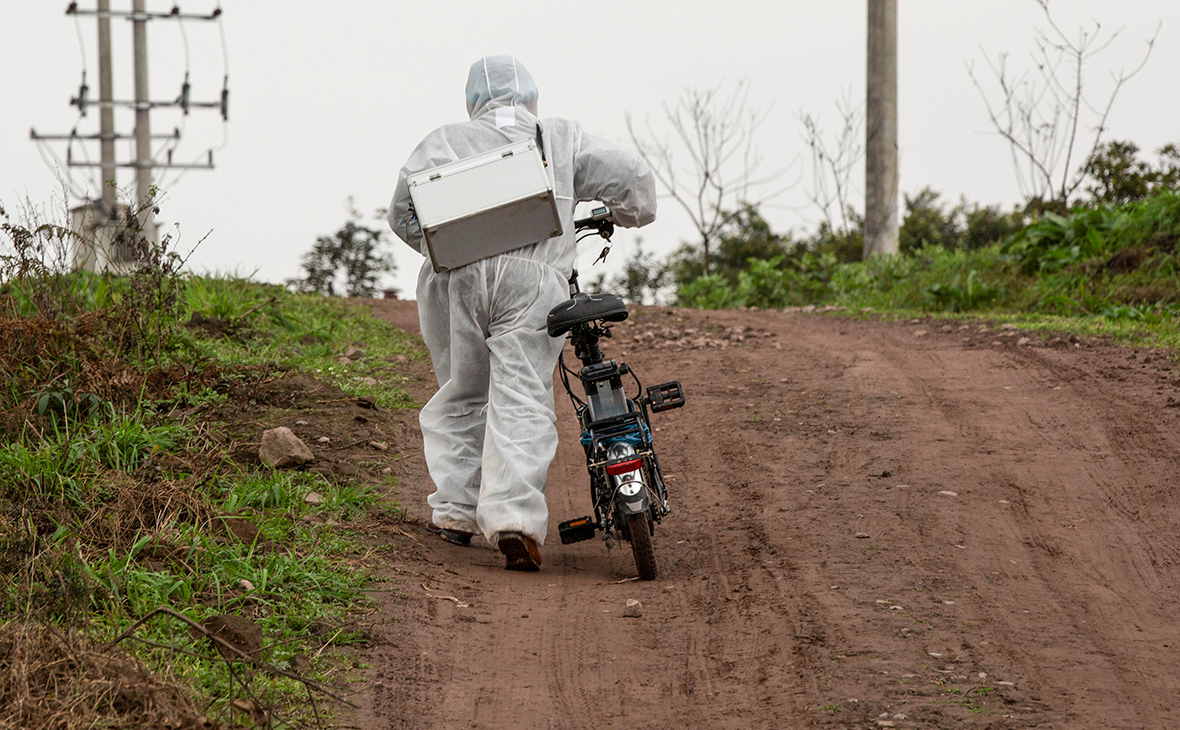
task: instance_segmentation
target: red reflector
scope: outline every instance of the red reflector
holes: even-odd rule
[[[627,461],[605,465],[608,474],[613,475],[620,475],[638,470],[642,465],[642,459],[638,457]]]

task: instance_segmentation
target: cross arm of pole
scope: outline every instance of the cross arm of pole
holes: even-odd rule
[[[172,107],[182,107],[186,105],[191,108],[212,108],[219,109],[223,107],[223,101],[193,102],[184,102],[180,98],[169,101],[149,101],[141,102],[130,100],[92,101],[87,103],[101,107],[120,107],[140,109],[148,109]]]
[[[188,163],[160,163],[152,162],[145,165],[134,161],[113,163],[115,167],[124,168],[175,169],[214,169],[210,153],[210,158],[208,162]],[[70,167],[87,168],[99,168],[105,165],[100,162],[79,162],[68,159],[66,164]]]
[[[183,13],[178,6],[174,5],[170,12],[161,13],[109,10],[104,11],[78,8],[77,2],[71,2],[66,10],[66,15],[83,15],[103,17],[123,17],[135,20],[165,19],[202,20],[216,20],[222,13],[221,8],[217,8],[208,14]]]
[[[81,135],[76,133],[43,135],[36,133],[35,129],[30,128],[30,139],[35,140],[53,141],[68,140],[110,140],[135,139],[134,135],[114,133],[105,135],[100,133],[99,134]],[[163,139],[180,140],[180,134],[179,129],[175,129],[171,134],[152,134],[151,139]]]

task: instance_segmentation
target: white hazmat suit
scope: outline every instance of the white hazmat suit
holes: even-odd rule
[[[417,297],[421,329],[440,387],[420,413],[425,456],[436,490],[428,499],[434,524],[443,529],[482,534],[494,545],[503,533],[520,533],[542,545],[547,531],[546,476],[557,446],[553,397],[553,373],[564,340],[549,337],[544,328],[548,310],[569,298],[567,279],[575,263],[574,212],[578,201],[600,200],[612,208],[615,223],[628,227],[644,226],[655,219],[656,198],[653,174],[638,156],[564,118],[541,120],[545,153],[553,172],[563,235],[436,274],[427,258],[418,277]],[[470,121],[438,127],[420,143],[401,170],[388,217],[393,232],[425,256],[424,238],[410,205],[406,176],[518,141],[536,138],[538,89],[526,69],[511,56],[489,56],[471,67],[465,94]]]

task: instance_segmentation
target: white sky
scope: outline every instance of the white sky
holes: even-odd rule
[[[235,272],[275,283],[299,274],[299,260],[318,236],[331,234],[345,222],[349,195],[366,216],[388,203],[401,165],[422,136],[440,124],[465,119],[463,92],[469,65],[483,54],[514,54],[530,69],[541,91],[541,114],[574,118],[591,130],[626,144],[625,114],[664,130],[662,102],[673,103],[684,89],[748,81],[751,106],[771,109],[758,137],[765,170],[794,166],[802,181],[764,211],[776,230],[813,228],[818,213],[805,204],[811,165],[798,116],[805,109],[835,126],[839,99],[864,100],[866,0],[738,0],[728,2],[638,0],[512,5],[465,0],[421,2],[287,0],[283,3],[222,1],[231,97],[226,145],[214,153],[215,170],[165,175],[161,230],[181,230],[181,250],[193,249],[188,265],[195,271]],[[1007,145],[991,131],[985,107],[965,68],[973,61],[984,82],[993,82],[985,61],[1007,51],[1013,64],[1025,66],[1044,15],[1033,0],[899,0],[899,53],[901,189],[910,194],[929,184],[952,203],[959,198],[1009,207],[1020,199]],[[96,23],[93,17],[68,18],[65,0],[5,0],[0,31],[0,200],[12,214],[27,199],[64,221],[60,171],[47,166],[28,132],[66,133],[79,121],[68,103],[80,84],[84,47],[92,100],[97,97]],[[1054,17],[1069,34],[1100,21],[1103,34],[1122,28],[1120,37],[1091,63],[1090,86],[1099,101],[1109,87],[1110,71],[1135,65],[1161,20],[1157,46],[1146,68],[1125,86],[1107,128],[1111,139],[1131,139],[1147,152],[1180,139],[1180,4],[1174,0],[1053,0]],[[187,22],[184,37],[173,20],[149,23],[152,98],[175,99],[184,75],[186,36],[194,100],[216,100],[224,67],[216,23]],[[645,247],[663,256],[692,235],[686,216],[670,200],[662,202],[660,220],[642,231]],[[224,140],[217,112],[195,110],[185,123],[183,140],[174,160],[192,160]],[[115,98],[133,96],[129,22],[114,21]],[[421,257],[393,238],[400,271],[392,283],[410,298]],[[634,244],[635,233],[617,235],[610,270],[618,269]],[[169,132],[181,122],[178,112],[160,111],[153,115],[153,132]],[[180,0],[185,13],[208,13],[216,0]],[[97,196],[96,176],[74,170],[77,187]],[[599,246],[585,247],[578,265],[588,275]],[[98,132],[96,108],[78,126],[81,135]],[[132,116],[125,112],[116,119],[120,132],[131,132]],[[171,2],[148,0],[148,10],[168,11]],[[133,173],[123,169],[119,186],[131,190]],[[112,0],[113,9],[129,9],[131,0]],[[64,142],[52,150],[64,160]]]

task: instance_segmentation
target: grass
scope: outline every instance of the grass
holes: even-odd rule
[[[366,309],[340,300],[305,294],[295,294],[276,286],[264,286],[233,278],[192,277],[189,281],[189,300],[193,319],[222,318],[211,328],[214,336],[198,343],[204,355],[239,366],[277,366],[314,374],[353,394],[374,396],[381,407],[411,407],[416,405],[403,387],[405,362],[423,360],[425,355],[414,339],[381,322]],[[341,360],[351,347],[363,352],[363,359],[345,363]],[[223,303],[240,295],[235,306]]]
[[[735,307],[838,306],[857,314],[902,318],[928,316],[1013,322],[1023,329],[1092,335],[1142,347],[1180,348],[1180,191],[1162,191],[1144,200],[1118,208],[1077,209],[1068,216],[1048,214],[1003,242],[972,249],[927,246],[909,253],[843,264],[832,256],[803,252],[790,259],[752,260],[733,287],[720,276],[703,277],[679,290],[680,304],[705,308]]]
[[[0,670],[0,726],[38,726],[53,716],[61,727],[125,726],[110,712],[139,717],[139,726],[161,726],[164,708],[235,721],[297,726],[319,715],[306,684],[291,677],[293,669],[313,684],[351,671],[335,648],[363,637],[355,622],[366,582],[365,555],[348,531],[351,524],[379,505],[376,493],[358,481],[329,481],[315,474],[246,468],[228,458],[218,441],[217,412],[264,373],[317,375],[354,395],[374,395],[383,407],[411,407],[400,369],[424,356],[410,337],[376,320],[366,308],[226,276],[184,276],[166,252],[142,271],[120,278],[70,272],[46,256],[68,250],[68,231],[56,226],[15,224],[0,207],[0,406]],[[163,606],[199,625],[223,613],[249,618],[264,635],[266,671],[222,659],[205,637],[169,614],[157,614],[119,642],[133,659],[99,660],[114,653],[103,644]],[[143,661],[172,695],[128,687],[124,702],[99,701],[89,688],[139,675],[118,663]],[[86,656],[94,676],[75,675],[77,693],[57,685],[71,680],[56,672],[64,656]],[[250,718],[239,713],[245,702],[272,712]],[[352,347],[364,347],[365,355],[345,364],[340,357]],[[18,672],[7,647],[17,646],[23,659]]]

